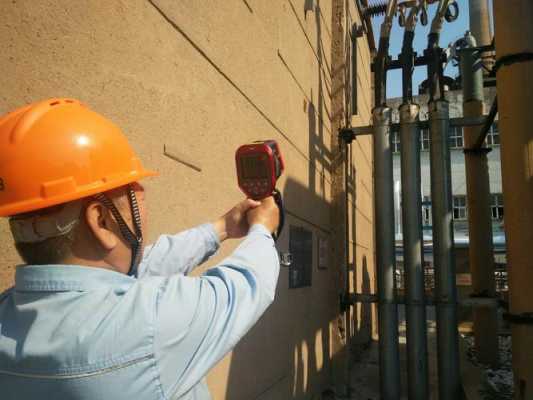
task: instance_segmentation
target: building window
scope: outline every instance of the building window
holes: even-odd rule
[[[429,129],[427,128],[423,128],[421,131],[421,136],[420,134],[421,142],[421,150],[429,150],[430,148],[430,138]]]
[[[496,220],[502,220],[504,216],[503,196],[500,192],[499,194],[493,194],[491,195],[492,199],[491,208],[492,218]]]
[[[392,151],[395,153],[399,153],[400,151],[400,143],[399,132],[395,131],[391,133],[392,137],[392,144],[391,142],[392,147]]]
[[[424,196],[423,199],[422,206],[422,210],[423,226],[431,226],[432,222],[431,201],[429,196]]]
[[[451,149],[459,149],[463,148],[463,131],[462,127],[451,127],[449,133],[449,145]]]
[[[487,145],[492,146],[501,144],[500,143],[498,121],[495,121],[492,125],[487,135],[486,141]]]
[[[461,195],[456,195],[458,196],[453,196],[453,215],[454,219],[459,220],[465,220],[467,216],[466,197],[467,196]]]

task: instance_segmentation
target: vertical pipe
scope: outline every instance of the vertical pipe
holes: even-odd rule
[[[428,106],[429,112],[430,144],[430,167],[433,220],[433,253],[435,273],[435,297],[437,321],[438,370],[439,384],[439,400],[453,400],[461,398],[457,320],[457,301],[455,264],[453,242],[452,198],[450,156],[448,139],[449,131],[449,103],[444,99],[443,78],[442,50],[439,46],[439,40],[443,22],[450,0],[440,0],[437,14],[433,20],[431,30],[428,36],[428,47],[425,52],[428,59],[428,75],[430,98]]]
[[[421,185],[420,158],[419,106],[411,103],[404,103],[400,108],[400,137],[401,155],[402,207],[404,266],[406,277],[406,311],[407,333],[408,385],[409,400],[427,400],[429,396],[426,321],[425,298],[423,263],[423,245],[420,189]]]
[[[461,390],[460,386],[457,317],[456,310],[457,304],[455,264],[453,242],[452,199],[450,156],[448,140],[449,124],[449,104],[444,98],[429,102],[429,121],[431,142],[430,151],[431,192],[433,211],[433,252],[435,268],[435,299],[437,315],[437,335],[439,390],[439,400],[455,400],[460,398]]]
[[[386,106],[386,91],[387,63],[390,35],[393,19],[397,6],[397,0],[388,0],[386,16],[381,26],[378,52],[374,60],[375,71],[374,75],[375,107],[372,112],[374,131],[374,144],[373,148],[374,162],[374,181],[377,281],[379,302],[378,310],[380,375],[380,383],[381,399],[386,400],[400,400],[400,372],[398,334],[398,313],[396,299],[394,274],[395,270],[394,198],[393,185],[393,165],[391,147],[391,109]]]
[[[469,17],[470,30],[480,46],[489,45],[491,42],[489,10],[488,5],[488,0],[469,0],[469,6],[470,10]]]
[[[533,114],[531,105],[533,104],[533,61],[524,61],[501,67],[497,73],[497,84],[499,115],[499,126],[501,133],[501,149],[502,177],[505,211],[505,224],[509,281],[509,296],[510,314],[516,316],[512,320],[513,365],[515,385],[515,399],[524,400],[533,398],[533,322],[533,296],[531,295],[533,279],[533,206]],[[533,23],[533,2],[529,0],[495,0],[494,4],[496,52],[498,59],[518,53],[533,53]]]
[[[472,289],[474,295],[488,296],[492,297],[496,296],[494,270],[494,263],[490,201],[490,190],[487,157],[488,148],[474,148],[480,134],[480,127],[464,127],[465,147],[465,158],[469,236],[469,263],[472,279]],[[476,41],[468,31],[465,36],[466,49],[460,52],[460,65],[463,87],[463,113],[465,117],[478,117],[483,115],[483,78],[480,53],[470,49],[476,46]],[[482,363],[496,366],[498,362],[498,329],[497,310],[493,307],[475,307],[473,311],[475,345],[477,357]]]
[[[492,40],[491,35],[488,0],[469,0],[470,13],[469,18],[470,29],[478,44],[481,46],[489,45]],[[482,57],[483,63],[486,67],[485,74],[487,75],[493,64],[492,57],[492,52],[483,52]]]
[[[413,47],[417,17],[419,10],[417,6],[411,8],[405,27],[402,49],[400,56],[402,63],[402,84],[403,102],[399,109],[400,123],[401,182],[404,266],[406,295],[407,358],[408,370],[408,396],[410,400],[425,400],[429,397],[428,374],[427,335],[423,262],[423,241],[421,207],[420,133],[418,124],[420,108],[418,104],[413,103],[412,88],[412,76],[414,69],[414,61],[415,55]]]
[[[379,311],[378,315],[379,333],[380,391],[382,400],[400,400],[400,371],[398,337],[398,313],[396,300],[394,276],[395,266],[395,257],[393,171],[390,134],[391,134],[391,109],[387,107],[378,107],[373,110],[374,140],[374,192],[375,202],[376,248],[377,279],[379,303]]]

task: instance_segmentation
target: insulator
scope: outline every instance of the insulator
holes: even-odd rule
[[[383,15],[385,15],[387,10],[387,2],[377,2],[374,4],[372,4],[367,7],[364,11],[365,16],[368,16],[372,18]]]

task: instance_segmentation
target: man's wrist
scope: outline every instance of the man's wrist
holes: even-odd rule
[[[257,222],[250,226],[248,233],[248,235],[255,233],[266,234],[264,235],[272,236],[272,233],[266,225],[260,222]]]
[[[218,236],[220,242],[222,242],[228,238],[228,235],[226,227],[226,223],[225,219],[222,217],[212,223],[215,232]]]

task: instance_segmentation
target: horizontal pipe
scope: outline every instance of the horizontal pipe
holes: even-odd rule
[[[342,140],[350,142],[356,137],[359,136],[370,135],[374,133],[374,125],[368,125],[368,126],[344,128],[339,131],[339,134]],[[487,120],[487,117],[463,117],[459,118],[450,118],[450,126],[456,127],[475,126],[480,126],[485,124]],[[429,121],[426,120],[422,121],[417,122],[419,129],[425,129],[429,128]],[[397,123],[389,125],[392,132],[399,131],[400,127],[400,124]]]
[[[500,306],[501,302],[499,298],[485,297],[471,297],[463,299],[457,300],[456,305],[464,307],[481,308],[495,308]],[[352,293],[346,300],[346,304],[353,305],[359,303],[379,303],[378,295],[374,294]],[[416,303],[414,304],[435,307],[438,303],[434,296],[426,295],[424,301]],[[399,305],[405,305],[409,304],[409,300],[404,295],[396,295],[396,303]]]

